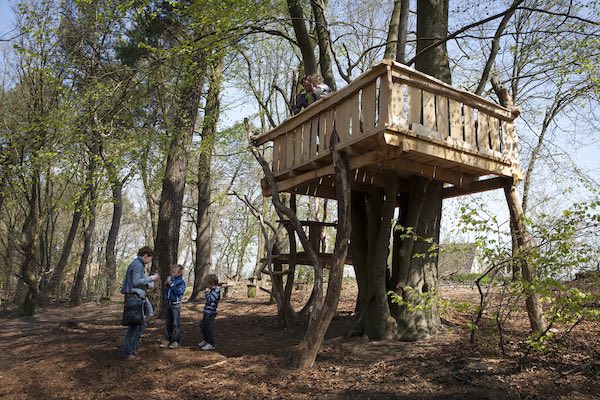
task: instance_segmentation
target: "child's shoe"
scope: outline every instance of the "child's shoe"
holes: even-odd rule
[[[173,342],[168,345],[169,350],[170,349],[177,349],[179,347],[179,343],[177,342]]]
[[[160,348],[165,348],[169,347],[171,343],[167,340],[163,340],[160,345]]]
[[[207,342],[203,340],[203,341],[198,344],[198,345],[200,348],[204,347],[207,343]]]
[[[215,346],[211,345],[210,343],[206,343],[202,348],[202,350],[211,350],[215,349]]]

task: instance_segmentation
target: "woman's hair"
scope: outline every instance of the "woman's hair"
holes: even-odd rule
[[[138,254],[136,254],[140,257],[142,257],[145,255],[147,255],[153,257],[154,255],[154,251],[151,247],[147,246],[144,246],[138,250]]]
[[[206,284],[214,286],[218,285],[219,281],[218,277],[214,274],[210,274],[206,276],[205,275],[204,281]]]

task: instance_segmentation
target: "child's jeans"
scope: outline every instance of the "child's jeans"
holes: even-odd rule
[[[165,339],[170,342],[175,342],[179,343],[181,338],[181,304],[168,304],[166,310],[166,320],[165,335]]]
[[[214,346],[215,344],[213,326],[214,328],[214,321],[217,313],[204,313],[202,321],[200,325],[201,331],[202,332],[204,341]]]

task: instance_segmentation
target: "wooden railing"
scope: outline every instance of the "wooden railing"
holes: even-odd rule
[[[334,125],[340,139],[340,148],[369,146],[375,135],[382,132],[397,133],[430,142],[507,165],[517,165],[517,139],[513,121],[515,117],[508,109],[466,91],[454,88],[436,79],[386,59],[359,77],[346,87],[320,100],[267,133],[256,138],[256,144],[273,141],[273,171],[276,176],[286,175],[297,169],[306,170],[316,161],[323,160],[330,156],[329,144]]]

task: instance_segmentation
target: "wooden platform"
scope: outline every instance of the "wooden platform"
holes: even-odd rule
[[[438,80],[389,60],[385,60],[355,80],[345,88],[320,100],[274,129],[255,138],[256,145],[273,142],[272,168],[280,191],[335,199],[332,159],[329,144],[334,126],[340,138],[340,149],[348,154],[353,189],[366,190],[373,185],[382,185],[384,171],[394,171],[402,185],[412,174],[450,183],[453,195],[469,193],[470,187],[490,189],[522,178],[517,155],[517,137],[513,123],[515,116],[508,109],[468,92],[454,88]],[[505,178],[483,183],[480,179],[485,176]],[[270,195],[269,189],[263,181],[263,194]]]

